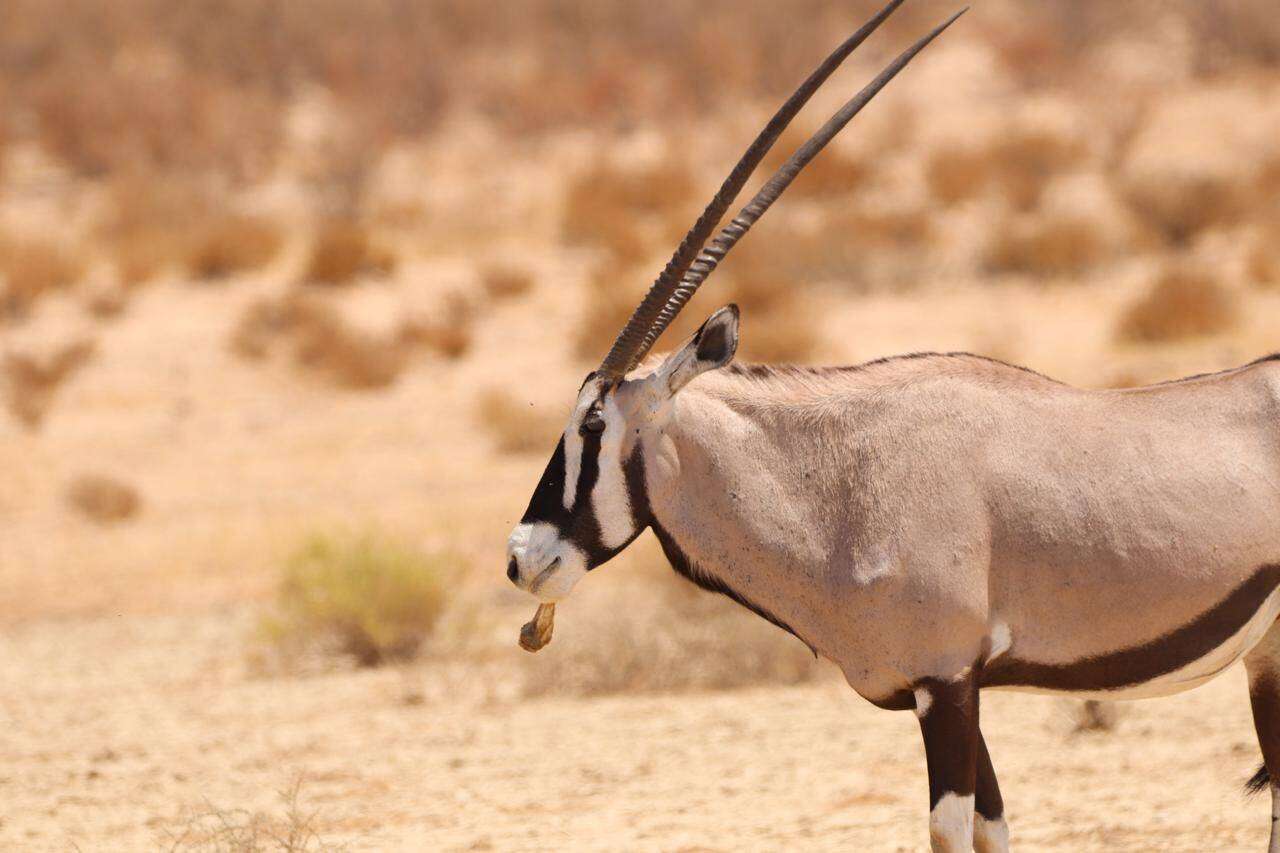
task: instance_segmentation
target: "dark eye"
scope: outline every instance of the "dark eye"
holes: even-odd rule
[[[587,414],[580,425],[579,431],[581,435],[585,435],[589,433],[595,434],[599,434],[603,432],[605,428],[605,422],[598,412],[592,411]]]

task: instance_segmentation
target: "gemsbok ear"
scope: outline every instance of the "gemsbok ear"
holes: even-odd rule
[[[739,327],[739,310],[736,304],[730,304],[711,315],[688,342],[678,351],[669,357],[660,370],[667,378],[667,388],[673,395],[697,376],[707,371],[725,366],[731,362],[737,350]]]

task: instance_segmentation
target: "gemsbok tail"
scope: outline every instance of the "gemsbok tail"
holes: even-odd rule
[[[1245,784],[1245,791],[1247,795],[1255,795],[1261,792],[1270,785],[1271,778],[1265,764],[1260,765],[1256,772],[1253,775]]]

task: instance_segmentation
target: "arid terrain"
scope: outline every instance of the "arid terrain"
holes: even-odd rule
[[[576,391],[701,205],[776,102],[874,4],[531,1],[502,16],[454,0],[370,0],[353,22],[350,0],[234,0],[214,15],[160,0],[59,0],[57,17],[33,0],[16,0],[0,12],[0,825],[1,850],[927,850],[924,755],[914,717],[873,709],[788,635],[672,576],[648,534],[561,606],[553,644],[532,658],[514,645],[531,605],[503,577],[505,537],[522,512]],[[921,350],[980,352],[1089,388],[1133,386],[1237,365],[1280,349],[1280,29],[1271,1],[1128,3],[982,1],[850,126],[710,280],[660,350],[731,299],[743,306],[743,360],[844,364]],[[984,727],[1003,786],[1016,850],[1261,850],[1269,807],[1240,793],[1258,760],[1241,669],[1187,695],[1102,709],[1091,725],[1078,701],[1000,693],[983,698]],[[919,0],[856,54],[778,145],[787,152],[908,40],[952,10],[946,3]]]
[[[223,821],[245,824],[244,810],[260,812],[264,832],[288,826],[288,807],[279,794],[298,786],[296,804],[325,843],[357,850],[924,850],[927,805],[920,738],[913,716],[877,711],[829,676],[807,686],[753,688],[731,692],[522,700],[503,695],[454,697],[461,674],[436,666],[265,680],[248,674],[236,654],[245,620],[225,611],[197,616],[131,616],[45,622],[7,631],[2,644],[5,726],[0,741],[4,811],[0,846],[16,850],[139,850],[191,846]],[[1257,756],[1242,673],[1238,669],[1203,688],[1177,697],[1125,705],[1113,731],[1073,733],[1070,705],[1059,699],[1001,693],[984,696],[984,726],[1000,774],[1017,850],[1262,850],[1269,824],[1265,800],[1244,800],[1240,785]],[[570,609],[561,630],[574,631]]]

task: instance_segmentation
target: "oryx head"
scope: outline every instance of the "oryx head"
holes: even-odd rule
[[[737,346],[738,308],[731,305],[716,312],[690,341],[651,372],[630,378],[618,377],[597,369],[585,378],[567,426],[521,520],[508,540],[508,578],[547,603],[565,597],[586,572],[607,561],[633,541],[649,524],[641,443],[651,430],[658,429],[669,415],[671,398],[698,374],[730,363]]]
[[[647,503],[643,498],[643,456],[638,451],[647,432],[661,427],[674,395],[700,373],[725,365],[733,358],[738,338],[738,309],[733,305],[714,313],[690,340],[652,372],[629,376],[665,329],[727,253],[790,184],[802,169],[914,56],[964,12],[958,13],[905,51],[844,106],[787,160],[747,205],[711,241],[707,241],[749,177],[794,116],[843,60],[904,1],[894,0],[841,45],[798,88],[754,140],[681,243],[612,346],[601,365],[584,380],[568,424],[522,518],[507,542],[507,575],[512,582],[548,603],[565,597],[584,574],[619,553],[648,525]]]

